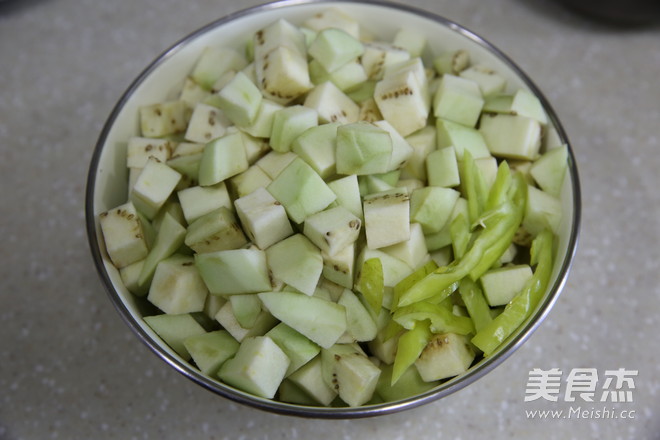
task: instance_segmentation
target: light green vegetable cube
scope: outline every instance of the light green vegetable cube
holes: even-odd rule
[[[346,288],[353,288],[355,252],[355,245],[354,243],[347,246],[342,250],[331,256],[327,252],[321,251],[323,262],[323,267],[322,274],[326,279]]]
[[[179,100],[175,100],[139,107],[141,135],[144,137],[159,137],[174,134],[185,130],[188,122],[186,117],[187,105],[184,101]]]
[[[214,317],[217,322],[226,330],[231,334],[231,336],[239,342],[243,342],[246,339],[264,335],[277,324],[277,320],[272,315],[266,311],[260,310],[254,320],[253,326],[248,327],[244,327],[239,321],[230,299],[223,304]],[[231,297],[238,296],[245,296],[243,295],[231,295]]]
[[[286,104],[310,90],[313,85],[310,80],[308,66],[306,57],[289,46],[280,46],[262,56],[255,58],[255,67],[258,85],[267,98],[281,104]]]
[[[540,158],[531,165],[529,172],[542,190],[557,198],[560,194],[568,166],[568,152],[566,144],[562,146],[546,151]]]
[[[236,217],[232,211],[226,207],[222,206],[198,218],[189,225],[185,238],[185,244],[199,254],[218,251],[241,248],[248,243],[246,238],[238,223]]]
[[[358,122],[340,126],[337,130],[336,156],[337,160],[336,167],[338,173],[348,175],[353,174],[362,175],[388,172],[392,153],[392,138],[387,131],[365,122]]]
[[[269,138],[272,131],[273,116],[275,112],[283,108],[283,106],[271,100],[263,98],[262,100],[254,120],[248,125],[240,127],[242,131],[252,136],[260,138]]]
[[[481,91],[482,96],[487,97],[503,92],[506,86],[506,79],[494,70],[483,65],[477,64],[478,65],[473,65],[460,72],[459,76],[473,81],[478,84]]]
[[[199,169],[199,185],[206,186],[214,185],[246,170],[249,166],[247,159],[242,136],[239,132],[234,132],[225,135],[210,142],[205,146]]]
[[[286,373],[287,377],[308,363],[320,353],[320,347],[299,332],[282,322],[281,322],[265,334],[269,337],[284,351],[291,362]]]
[[[434,233],[440,231],[445,225],[449,219],[456,203],[460,195],[456,190],[450,188],[436,187],[426,187],[413,191],[410,200],[411,221],[420,223],[425,233]]]
[[[363,54],[364,50],[363,44],[356,38],[341,29],[333,28],[328,28],[320,31],[309,47],[308,52],[313,58],[321,64],[326,71],[332,72],[343,66]]]
[[[265,253],[257,249],[235,249],[195,255],[195,264],[211,294],[219,295],[253,293],[267,291],[272,288]]]
[[[308,295],[313,295],[322,272],[323,262],[320,250],[310,242],[308,238],[301,234],[295,234],[269,247],[266,252],[269,268],[274,278],[287,284]]]
[[[279,19],[257,31],[254,35],[253,41],[254,59],[256,61],[279,47],[286,47],[297,55],[305,57],[307,53],[306,42],[305,36],[301,30],[290,22],[285,19]]]
[[[191,74],[192,79],[206,89],[210,90],[218,79],[224,74],[229,71],[236,71],[244,68],[247,64],[247,60],[239,53],[231,48],[221,47],[206,47],[203,51],[200,57],[195,65]]]
[[[230,197],[225,182],[221,182],[214,185],[205,187],[199,186],[190,187],[177,192],[178,197],[186,222],[190,224],[200,217],[221,207],[232,208]]]
[[[261,249],[265,249],[289,236],[293,234],[293,230],[290,223],[283,206],[264,188],[258,188],[249,194],[235,200],[235,205],[237,214],[249,239]]]
[[[321,125],[309,128],[294,140],[291,149],[296,154],[306,162],[325,180],[336,173],[336,143],[337,129],[340,123],[327,123]]]
[[[238,323],[245,328],[252,328],[255,324],[259,315],[262,313],[262,304],[256,294],[245,294],[243,295],[229,295],[229,302],[231,302],[232,311]]]
[[[498,164],[496,158],[492,157],[485,157],[474,159],[474,163],[479,172],[483,178],[487,188],[490,189],[496,178],[498,169]]]
[[[468,370],[475,357],[475,353],[464,336],[451,333],[435,334],[422,352],[420,356],[414,364],[423,380],[429,382],[456,376]]]
[[[362,220],[363,218],[362,201],[359,190],[358,179],[356,175],[349,175],[332,181],[328,183],[329,188],[336,194],[336,201],[339,205],[343,206],[356,216]]]
[[[343,335],[347,328],[345,308],[336,303],[301,293],[282,291],[278,292],[263,292],[258,295],[267,309],[277,318],[323,348],[329,348]]]
[[[369,79],[379,80],[383,78],[384,72],[387,66],[391,66],[410,59],[410,53],[406,50],[384,42],[370,42],[364,44],[364,52],[360,59],[366,73]]]
[[[333,376],[336,380],[336,388],[341,399],[350,406],[358,406],[364,404],[371,399],[375,390],[381,371],[369,358],[359,352],[335,356],[332,369]]]
[[[174,255],[158,263],[150,287],[147,299],[165,313],[176,314],[198,312],[203,310],[208,290],[195,267],[193,258],[188,256]]]
[[[484,295],[491,307],[495,307],[505,305],[510,302],[513,297],[518,294],[532,277],[532,268],[528,265],[519,265],[507,266],[490,270],[481,276],[480,280]]]
[[[181,174],[166,165],[153,158],[150,158],[138,177],[131,192],[131,200],[137,210],[149,219],[153,219],[170,196],[181,179]]]
[[[336,196],[319,175],[305,162],[301,158],[296,158],[268,185],[267,189],[284,207],[289,217],[296,223],[301,223],[309,216],[324,209],[335,200]]]
[[[541,135],[541,126],[537,120],[523,116],[504,114],[490,114],[486,113],[481,116],[479,131],[482,135],[489,150],[495,157],[535,160],[539,154]]]
[[[475,128],[469,127],[450,121],[438,118],[436,122],[437,136],[437,148],[440,149],[451,146],[455,148],[456,154],[459,161],[463,160],[463,154],[466,149],[469,151],[473,158],[487,157],[492,154],[481,132]]]
[[[297,137],[310,128],[318,125],[318,113],[314,109],[300,105],[295,105],[276,111],[273,115],[272,131],[270,137],[270,145],[274,151],[282,153],[290,151],[293,142]]]
[[[224,112],[228,119],[238,126],[246,126],[252,124],[256,118],[262,102],[263,97],[259,89],[249,78],[244,72],[238,72],[233,77],[218,93],[218,105]]]
[[[457,75],[470,66],[470,57],[469,52],[463,49],[457,49],[443,52],[434,59],[433,65],[438,74],[444,75],[445,74]]]
[[[285,353],[268,337],[263,336],[245,339],[239,348],[235,356],[224,363],[218,373],[218,377],[225,382],[242,390],[266,398],[273,398],[284,377],[290,362]]]
[[[194,108],[184,137],[188,141],[196,143],[207,143],[224,135],[231,124],[231,122],[226,116],[222,110],[214,106],[203,103],[198,103]]]
[[[371,249],[376,249],[388,246],[410,239],[410,197],[406,192],[399,189],[392,190],[373,194],[364,197],[364,222],[368,247]]]
[[[361,220],[344,207],[338,206],[338,207],[327,209],[307,217],[304,224],[304,233],[320,250],[325,252],[331,256],[335,255],[357,240],[361,226]]]
[[[542,125],[546,125],[548,122],[547,115],[538,97],[534,95],[529,91],[525,89],[519,89],[513,94],[497,94],[489,98],[484,105],[484,111],[490,112],[524,116],[536,120]]]
[[[256,162],[255,165],[262,169],[264,172],[271,180],[276,178],[280,173],[283,170],[298,157],[298,155],[289,151],[284,153],[280,153],[275,151],[270,151]]]
[[[184,342],[187,338],[197,335],[201,335],[206,333],[205,329],[189,313],[183,314],[166,314],[143,317],[146,323],[159,337],[181,357],[187,361],[191,359],[191,355],[185,347]]]
[[[183,244],[186,230],[173,216],[166,212],[164,216],[157,234],[153,245],[144,261],[144,263],[138,279],[138,282],[141,288],[148,286],[151,281],[157,266],[159,262],[174,254]]]
[[[434,97],[433,107],[434,107],[434,116],[465,125],[469,127],[474,127],[479,118],[484,102],[478,84],[471,80],[462,77],[445,74],[440,81]]]
[[[342,124],[357,122],[361,108],[346,95],[331,81],[326,81],[314,87],[308,94],[304,102],[304,106],[314,109],[318,115],[319,122],[323,124],[331,122],[338,122]]]
[[[428,86],[420,81],[419,76],[412,70],[406,70],[384,78],[377,83],[374,92],[374,98],[384,119],[391,123],[402,136],[406,136],[426,126],[429,110],[429,95]]]
[[[526,207],[522,225],[529,233],[535,235],[547,228],[555,233],[559,230],[562,214],[562,210],[561,203],[559,199],[533,186],[528,185]]]
[[[149,251],[142,225],[137,212],[133,204],[129,202],[115,208],[100,214],[99,217],[99,223],[104,239],[106,250],[114,266],[120,268],[130,265],[144,259],[147,255]]]
[[[139,297],[145,296],[148,292],[149,286],[141,286],[139,283],[139,277],[145,260],[140,260],[123,267],[119,271],[122,282],[130,292]]]
[[[310,61],[309,68],[310,78],[314,84],[320,84],[327,81],[331,82],[343,92],[349,92],[355,90],[365,83],[368,79],[367,75],[361,63],[356,59],[331,72],[326,71],[322,65],[315,60]]]
[[[347,327],[347,331],[354,341],[365,342],[374,339],[378,331],[375,321],[370,312],[353,291],[349,289],[345,289],[337,303],[345,307],[346,311]]]
[[[454,146],[449,146],[430,152],[426,160],[426,171],[428,178],[428,182],[430,186],[446,187],[448,188],[460,186],[460,177],[458,163],[456,155],[456,150]]]
[[[198,180],[199,164],[201,160],[203,151],[205,144],[201,143],[180,142],[174,150],[172,155],[166,164],[192,181],[196,182]]]
[[[127,161],[126,166],[130,168],[143,168],[147,163],[149,158],[153,157],[161,162],[166,162],[170,157],[174,148],[173,143],[167,139],[157,139],[134,136],[128,140],[127,151]]]
[[[202,373],[215,376],[219,369],[226,361],[234,356],[240,345],[226,330],[218,330],[198,335],[190,336],[183,341],[185,347],[190,354],[193,360]]]
[[[250,194],[260,188],[266,188],[272,180],[258,165],[252,165],[247,170],[228,180],[231,194],[237,199]]]
[[[326,406],[330,405],[337,395],[337,392],[322,379],[322,362],[320,356],[317,356],[289,376],[289,379],[307,394],[313,398],[315,402]]]

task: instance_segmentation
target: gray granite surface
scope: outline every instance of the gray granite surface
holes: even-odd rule
[[[517,61],[549,98],[568,132],[578,161],[583,190],[583,219],[580,246],[566,289],[543,325],[519,351],[488,375],[462,391],[424,407],[381,418],[349,421],[306,420],[269,414],[239,406],[198,387],[167,367],[136,339],[113,308],[92,265],[84,227],[83,198],[87,168],[100,129],[118,97],[148,62],[178,39],[214,19],[258,2],[194,0],[179,3],[171,0],[17,0],[0,2],[0,255],[0,439],[332,439],[464,439],[487,438],[556,439],[660,439],[660,347],[658,341],[660,282],[660,26],[624,28],[590,22],[546,0],[410,0],[405,3],[448,17],[479,33]],[[596,368],[603,386],[606,370],[637,370],[631,402],[567,402],[563,394],[555,401],[524,402],[529,371],[561,368],[565,378],[574,368]],[[554,419],[528,414],[534,410],[564,410],[563,418]]]

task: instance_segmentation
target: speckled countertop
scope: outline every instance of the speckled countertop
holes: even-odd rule
[[[547,1],[495,0],[410,0],[406,2],[452,19],[484,36],[518,62],[550,99],[571,138],[581,174],[584,204],[580,247],[567,287],[547,320],[523,347],[485,378],[441,401],[388,417],[350,421],[305,420],[268,414],[238,406],[202,389],[168,368],[134,337],[111,305],[92,264],[84,230],[83,197],[87,169],[96,138],[115,101],[146,64],[181,37],[216,18],[258,2],[231,0],[158,0],[101,2],[94,0],[19,0],[0,2],[0,250],[0,439],[296,439],[323,438],[434,439],[514,438],[557,439],[660,439],[660,362],[657,321],[660,310],[660,134],[660,27],[624,29],[589,22]],[[555,401],[524,402],[529,373],[533,368],[563,370],[564,377],[577,368],[596,368],[603,386],[606,370],[637,370],[631,402],[567,402],[563,394]],[[573,410],[572,416],[552,420],[528,414],[533,410]],[[588,411],[579,417],[574,408]]]

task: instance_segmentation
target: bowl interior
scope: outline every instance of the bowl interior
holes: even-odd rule
[[[401,401],[357,408],[320,408],[286,404],[259,398],[235,389],[203,375],[183,360],[157,337],[141,318],[150,305],[127,291],[105,252],[97,221],[98,214],[125,202],[127,197],[126,140],[139,133],[138,107],[172,98],[205,46],[231,46],[242,50],[248,36],[281,17],[295,24],[330,7],[338,7],[357,19],[363,28],[380,40],[390,41],[400,27],[410,27],[427,36],[429,55],[452,49],[467,48],[473,61],[490,66],[506,77],[509,89],[526,88],[539,95],[561,142],[569,143],[554,112],[535,85],[502,53],[476,35],[445,19],[402,6],[383,3],[319,2],[286,1],[252,8],[221,19],[190,35],[155,60],[135,81],[120,100],[110,116],[97,144],[90,169],[87,198],[88,234],[98,270],[112,300],[127,323],[148,346],[174,368],[203,386],[239,402],[281,413],[321,417],[355,417],[382,414],[416,406],[451,393],[480,377],[501,362],[525,340],[548,312],[563,286],[575,251],[579,218],[579,186],[576,167],[569,144],[569,169],[561,195],[564,212],[550,288],[535,314],[493,355],[473,366],[468,373],[446,382],[431,392]]]

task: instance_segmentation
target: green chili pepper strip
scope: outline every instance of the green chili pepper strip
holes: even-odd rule
[[[372,258],[365,261],[362,266],[360,279],[357,288],[357,290],[363,294],[372,311],[377,315],[381,309],[384,291],[384,281],[382,264],[379,258]]]
[[[472,245],[462,258],[447,266],[442,267],[420,280],[405,291],[400,297],[398,307],[404,306],[433,297],[442,296],[448,296],[455,290],[448,290],[453,284],[457,283],[479,264],[488,248],[494,244],[513,227],[512,224],[519,225],[520,219],[515,214],[516,210],[511,202],[507,202],[502,205],[484,221],[484,229],[479,232]],[[442,298],[434,298],[439,302]]]
[[[462,258],[466,251],[471,237],[470,228],[468,221],[463,214],[459,214],[450,224],[450,232],[454,257],[455,258]]]
[[[437,269],[438,269],[438,265],[432,260],[431,260],[423,266],[419,268],[399,282],[393,287],[393,297],[391,310],[393,313],[396,309],[400,296],[416,283]]]
[[[498,167],[498,169],[495,180],[492,185],[485,206],[485,210],[488,211],[494,209],[506,201],[508,190],[512,183],[512,175],[507,161],[502,161]]]
[[[418,321],[412,329],[401,335],[398,341],[397,350],[393,365],[391,385],[395,384],[401,376],[418,358],[430,340],[432,336],[430,329],[430,325],[428,321]]]
[[[505,230],[504,226],[500,237],[485,250],[483,255],[477,265],[470,269],[469,274],[470,278],[475,281],[479,278],[494,265],[510,245],[522,221],[525,210],[525,206],[527,186],[521,174],[517,174],[508,190],[510,198],[514,208],[510,218],[506,221],[508,226]],[[487,217],[491,214],[485,213],[483,223],[487,222]]]
[[[383,333],[383,341],[387,341],[392,338],[400,334],[404,329],[400,324],[392,319],[390,319],[382,331]]]
[[[532,313],[546,291],[551,275],[553,260],[553,234],[548,230],[544,230],[533,240],[531,251],[531,263],[536,265],[533,276],[519,294],[514,297],[501,314],[494,319],[487,325],[478,331],[472,340],[473,344],[483,351],[485,356],[492,354],[506,338],[510,336]]]
[[[447,308],[444,304],[433,304],[425,301],[421,301],[399,309],[394,314],[392,319],[397,322],[406,329],[412,329],[419,322],[426,320],[430,320],[430,328],[433,333],[438,333],[449,332],[464,335],[474,332],[474,326],[471,318],[464,316],[460,316],[453,314],[451,309]]]
[[[479,285],[468,277],[467,277],[460,281],[459,292],[461,297],[474,324],[475,329],[478,332],[492,321],[492,317],[490,312],[490,308]]]
[[[471,223],[476,221],[483,211],[488,193],[487,187],[484,178],[479,169],[476,165],[472,156],[468,150],[465,149],[463,159],[463,174],[462,178],[463,186],[468,204],[468,212]]]

